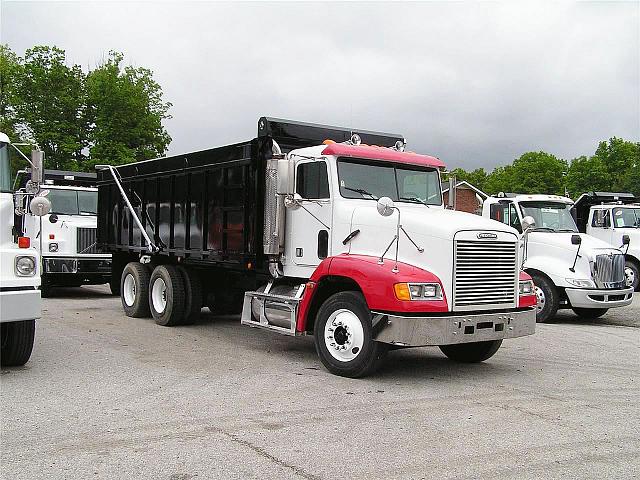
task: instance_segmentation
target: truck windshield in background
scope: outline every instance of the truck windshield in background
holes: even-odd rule
[[[2,145],[0,148],[0,192],[10,193],[12,190],[12,181],[11,168],[8,149],[7,145]]]
[[[97,191],[82,191],[59,189],[51,189],[47,195],[52,205],[51,212],[64,215],[95,215],[97,212]]]
[[[338,168],[340,191],[341,196],[345,198],[366,199],[376,200],[386,196],[397,202],[420,203],[427,205],[442,205],[442,199],[439,176],[437,170],[428,168],[394,165],[393,166],[376,164],[363,160],[339,159]]]
[[[570,205],[563,203],[536,201],[530,202],[520,202],[523,217],[528,216],[533,217],[536,223],[536,227],[541,228],[549,229],[562,232],[579,232],[574,220],[570,213]]]
[[[613,211],[614,227],[619,228],[640,228],[640,207],[635,208],[615,208]]]

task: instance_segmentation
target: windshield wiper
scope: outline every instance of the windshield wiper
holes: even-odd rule
[[[378,197],[377,197],[371,193],[363,189],[359,188],[355,189],[357,188],[346,187],[344,186],[340,188],[352,191],[358,193],[362,195],[368,195],[373,199],[378,199]]]
[[[419,203],[428,207],[430,206],[426,203],[427,202],[417,197],[412,196],[410,197],[399,197],[400,200],[405,200],[414,203]]]

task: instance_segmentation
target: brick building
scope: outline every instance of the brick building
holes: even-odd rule
[[[461,211],[478,214],[480,215],[482,211],[482,204],[488,195],[466,181],[457,181],[456,186],[455,209]],[[442,182],[442,189],[445,206],[448,205],[449,193],[449,182]]]

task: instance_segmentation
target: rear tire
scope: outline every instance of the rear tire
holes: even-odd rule
[[[546,277],[534,272],[528,272],[532,278],[534,283],[534,289],[537,299],[536,318],[536,322],[543,323],[555,317],[559,306],[559,296],[555,285]]]
[[[1,342],[0,355],[0,365],[4,367],[7,366],[21,366],[27,363],[31,355],[33,349],[35,334],[35,320],[24,320],[26,321],[10,322],[0,324],[0,338]]]
[[[370,311],[362,294],[354,291],[338,292],[328,298],[319,309],[314,326],[314,337],[316,350],[323,364],[331,373],[345,377],[356,378],[371,374],[378,368],[388,351],[388,345],[373,340],[373,331]]]
[[[470,343],[453,345],[443,345],[438,348],[451,360],[462,363],[478,363],[487,360],[495,354],[501,346],[502,340],[496,340],[492,341],[487,341]]]
[[[174,326],[180,324],[183,320],[185,312],[185,290],[183,278],[181,274],[176,267],[169,265],[160,265],[154,269],[150,280],[148,294],[148,302],[151,313],[157,324],[163,326]]]
[[[606,308],[599,308],[595,309],[587,308],[577,308],[572,308],[572,309],[576,315],[583,319],[591,320],[596,319],[602,316],[607,313],[608,309]]]
[[[120,285],[120,292],[121,300],[124,311],[127,316],[137,318],[145,318],[150,316],[149,303],[149,287],[150,275],[149,268],[145,265],[135,262],[130,262],[125,267],[122,273]]]
[[[199,277],[195,272],[187,268],[180,266],[178,268],[183,278],[185,293],[185,312],[182,324],[191,324],[199,319],[203,303],[202,285]]]

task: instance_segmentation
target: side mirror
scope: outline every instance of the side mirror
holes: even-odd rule
[[[47,198],[40,196],[36,196],[31,200],[30,205],[30,209],[33,214],[37,216],[41,217],[45,215],[50,212],[51,206],[51,202]]]
[[[278,180],[277,189],[278,194],[287,195],[293,194],[295,190],[294,179],[295,173],[295,166],[294,162],[286,158],[276,159],[277,163]]]
[[[58,219],[58,216],[54,213],[50,215],[49,218],[50,223],[54,223],[53,224],[57,223]]]
[[[377,210],[380,215],[386,217],[392,215],[394,209],[396,208],[394,204],[393,200],[388,197],[381,197],[377,202]]]
[[[574,245],[579,245],[582,243],[582,239],[580,235],[575,234],[571,236],[571,243]]]
[[[622,245],[629,245],[630,243],[630,236],[626,234],[622,236]]]
[[[523,232],[525,232],[531,228],[534,228],[536,225],[535,219],[531,216],[525,216],[522,220],[522,226]]]

